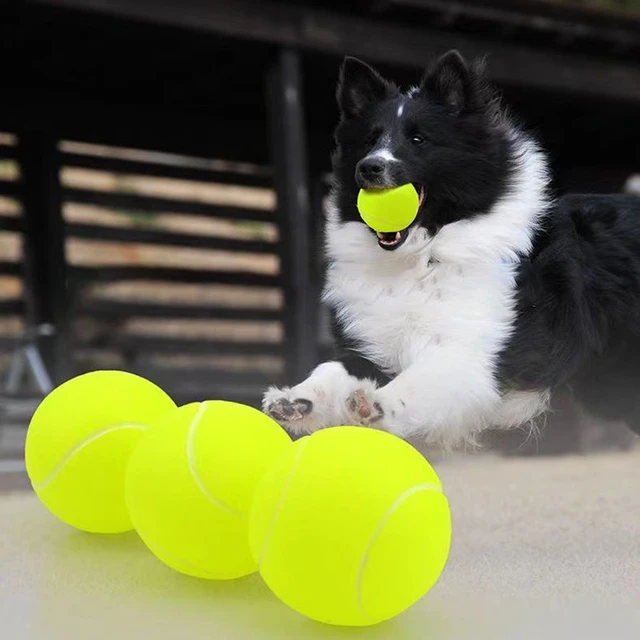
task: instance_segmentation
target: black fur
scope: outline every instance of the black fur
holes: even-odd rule
[[[543,229],[537,234],[533,255],[521,263],[518,284],[518,316],[514,333],[500,360],[499,375],[505,384],[525,389],[554,388],[567,384],[589,411],[604,418],[625,420],[637,432],[640,425],[640,199],[629,196],[570,195],[560,199],[546,217]]]
[[[334,311],[330,308],[331,318],[331,327],[334,340],[334,359],[342,363],[349,374],[360,379],[370,379],[375,381],[379,386],[383,386],[391,380],[390,376],[380,370],[378,366],[370,360],[359,354],[359,345],[353,340],[346,335],[341,324],[337,318]]]

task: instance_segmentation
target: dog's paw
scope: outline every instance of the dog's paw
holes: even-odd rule
[[[359,388],[349,395],[346,402],[346,407],[351,423],[355,425],[370,426],[376,426],[384,417],[384,411],[380,403],[374,399],[374,392]]]
[[[302,398],[292,400],[282,397],[266,405],[264,409],[266,413],[279,422],[294,422],[303,419],[306,415],[310,414],[313,408],[313,404],[310,400]]]
[[[263,412],[272,418],[293,435],[299,434],[310,433],[320,427],[317,420],[314,401],[309,398],[298,396],[295,389],[283,388],[284,389],[272,388],[265,393],[262,405]]]

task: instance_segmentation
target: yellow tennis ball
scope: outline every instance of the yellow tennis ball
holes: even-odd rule
[[[258,568],[249,551],[247,515],[255,487],[269,465],[292,445],[290,438],[278,424],[256,409],[232,402],[210,401],[186,405],[174,411],[141,441],[131,456],[126,476],[126,498],[133,523],[139,535],[153,554],[170,567],[185,574],[205,579],[233,579],[253,572]]]
[[[407,228],[416,218],[420,204],[420,198],[413,184],[409,183],[399,187],[388,189],[360,190],[357,201],[357,205],[362,219],[369,227],[378,232],[387,233],[401,231]]]
[[[359,626],[371,625],[395,616],[417,601],[435,584],[445,565],[450,547],[451,527],[449,507],[438,476],[426,460],[409,444],[385,432],[357,427],[338,427],[320,431],[299,440],[270,468],[256,490],[250,515],[249,530],[251,548],[264,581],[278,597],[295,610],[317,621],[338,625]]]
[[[96,371],[73,378],[52,391],[41,403],[32,417],[26,437],[25,454],[26,468],[35,493],[49,510],[67,524],[89,532],[102,533],[115,533],[130,530],[132,526],[125,503],[124,492],[125,469],[131,452],[145,431],[164,414],[176,408],[175,404],[163,390],[144,378],[121,371]]]

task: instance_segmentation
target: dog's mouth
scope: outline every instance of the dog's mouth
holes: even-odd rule
[[[408,237],[410,228],[415,222],[417,220],[425,198],[425,189],[423,185],[414,184],[414,186],[419,195],[418,214],[412,223],[404,229],[394,232],[376,232],[379,246],[383,249],[388,251],[392,251],[397,249],[404,244]]]
[[[379,246],[384,249],[389,250],[396,249],[404,243],[408,236],[408,228],[397,232],[376,232]]]

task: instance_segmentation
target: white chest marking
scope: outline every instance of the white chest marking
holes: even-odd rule
[[[413,267],[403,273],[401,277],[382,277],[374,268],[357,273],[346,265],[333,265],[329,271],[325,299],[335,309],[343,324],[346,334],[356,341],[364,354],[389,373],[398,374],[419,359],[426,348],[439,346],[468,353],[470,349],[487,363],[492,360],[508,338],[513,322],[514,264],[489,264],[468,266],[432,263],[418,259]]]

